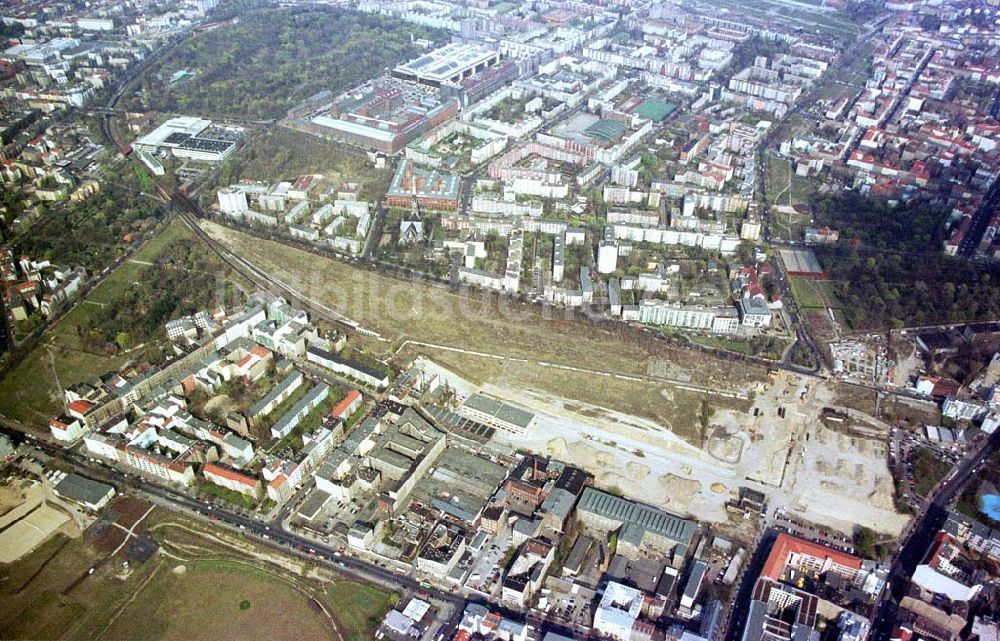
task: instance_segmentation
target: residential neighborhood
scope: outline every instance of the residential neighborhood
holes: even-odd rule
[[[234,638],[431,641],[994,641],[1000,634],[1000,204],[1000,7],[991,0],[599,0],[215,1],[23,0],[0,8],[0,596],[0,638],[85,639]]]

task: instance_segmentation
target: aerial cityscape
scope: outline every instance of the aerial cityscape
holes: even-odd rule
[[[1000,641],[1000,0],[3,0],[0,17],[0,639],[404,641]]]

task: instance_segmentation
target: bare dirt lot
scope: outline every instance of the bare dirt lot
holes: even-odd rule
[[[525,435],[512,436],[497,435],[513,446],[574,462],[594,474],[597,484],[667,509],[715,523],[728,520],[725,504],[744,485],[767,493],[771,505],[832,528],[849,531],[853,523],[862,523],[885,533],[898,533],[906,520],[892,508],[893,489],[885,457],[884,440],[837,433],[819,423],[821,407],[835,405],[836,393],[827,383],[782,373],[755,395],[752,402],[701,395],[711,410],[705,447],[699,447],[657,421],[555,396],[531,387],[511,385],[500,377],[474,385],[452,372],[451,385],[463,395],[478,389],[536,413],[536,423]],[[669,401],[685,390],[664,390]]]
[[[72,537],[79,536],[80,532],[73,507],[66,504],[52,493],[49,481],[32,481],[22,479],[2,488],[0,496],[0,563],[12,563],[37,548],[58,531]]]
[[[0,535],[0,563],[9,563],[14,561],[29,552],[43,542],[70,519],[67,515],[46,504],[40,504],[25,516],[6,528]]]

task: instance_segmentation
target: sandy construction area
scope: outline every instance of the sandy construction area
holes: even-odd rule
[[[0,489],[0,512],[0,563],[10,563],[31,551],[58,530],[72,538],[79,536],[87,521],[87,517],[79,507],[64,501],[53,493],[51,484],[46,477],[39,481],[17,480],[11,485]]]
[[[904,527],[908,517],[896,513],[893,502],[894,487],[892,477],[885,463],[886,444],[877,440],[860,438],[836,432],[819,423],[811,433],[813,437],[806,447],[795,478],[791,484],[790,507],[809,519],[845,529],[855,522],[880,531],[897,533]]]
[[[725,505],[743,485],[766,493],[771,507],[781,507],[802,518],[846,532],[857,522],[887,533],[899,533],[907,519],[893,510],[893,485],[886,461],[884,438],[864,438],[836,432],[822,425],[818,417],[823,406],[835,405],[835,394],[824,382],[780,372],[772,383],[757,392],[750,412],[725,408],[711,414],[705,448],[700,448],[673,434],[667,425],[575,401],[568,401],[535,389],[486,382],[480,390],[536,413],[535,425],[524,435],[497,434],[497,438],[514,447],[552,456],[580,466],[594,474],[596,484],[677,513],[710,522],[726,521]],[[477,388],[459,375],[423,359],[417,362],[444,375],[453,388],[466,395]],[[865,432],[876,433],[868,424]]]

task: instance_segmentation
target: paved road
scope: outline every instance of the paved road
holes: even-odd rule
[[[982,463],[1000,448],[1000,430],[991,434],[979,450],[969,456],[943,481],[933,491],[924,511],[910,524],[898,551],[893,558],[887,580],[887,585],[875,605],[872,625],[868,641],[887,641],[891,635],[899,602],[905,594],[908,583],[917,566],[923,559],[936,534],[946,521],[948,505],[957,497]]]
[[[768,529],[761,536],[749,562],[742,573],[742,578],[729,616],[727,629],[724,637],[724,641],[737,641],[742,633],[744,624],[747,617],[754,586],[768,556],[777,534],[774,530]]]
[[[776,275],[783,301],[790,303],[788,310],[797,342],[811,352],[816,365],[812,368],[794,365],[790,360],[791,350],[786,350],[782,358],[781,366],[785,369],[805,374],[820,374],[824,362],[823,354],[817,347],[798,312],[780,260],[772,260],[776,268]],[[857,38],[853,45],[842,53],[824,76],[823,81],[827,81],[840,69],[847,69],[871,46],[870,38],[882,28],[886,19],[879,19],[873,27]],[[766,176],[770,150],[774,146],[780,126],[774,126],[757,147],[756,171],[757,200],[764,205],[767,201],[766,189],[767,185]],[[818,84],[807,96],[800,97],[785,116],[785,121],[797,114],[802,116],[806,108],[815,104],[823,89],[822,84]],[[764,239],[768,244],[779,245],[780,241],[773,239],[770,230],[770,212],[764,209]]]
[[[976,254],[981,242],[984,238],[991,220],[1000,208],[1000,176],[997,175],[973,218],[971,226],[959,245],[957,252],[960,256],[972,257]]]

